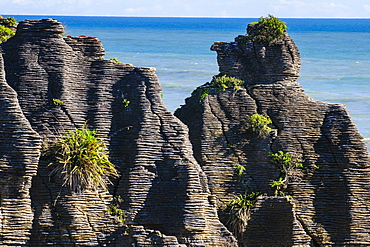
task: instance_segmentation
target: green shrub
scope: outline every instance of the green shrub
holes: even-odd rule
[[[7,17],[5,21],[5,24],[10,27],[16,27],[17,23],[17,20],[13,17]]]
[[[245,82],[241,80],[234,77],[232,77],[225,75],[221,75],[223,76],[214,76],[212,82],[210,86],[212,88],[214,88],[220,91],[224,91],[229,88],[232,88],[236,90],[240,89],[240,88],[244,83]]]
[[[107,184],[110,183],[109,176],[117,177],[118,175],[114,165],[109,160],[107,154],[106,147],[102,139],[96,137],[96,132],[90,130],[84,125],[81,129],[77,129],[73,131],[68,131],[68,134],[62,136],[55,142],[51,153],[54,157],[54,161],[49,164],[52,168],[50,175],[56,175],[62,178],[62,186],[68,186],[75,192],[80,192],[86,189],[92,189],[96,190],[100,188],[107,190]]]
[[[271,183],[271,187],[275,189],[274,193],[276,197],[277,196],[282,196],[283,193],[285,195],[283,191],[284,190],[286,185],[285,182],[287,181],[284,181],[282,177],[279,177],[279,178]]]
[[[253,25],[251,34],[252,40],[253,41],[257,43],[266,44],[270,43],[276,40],[282,36],[286,32],[287,28],[286,23],[271,15],[269,15],[266,18],[262,17],[259,20],[257,24],[250,24]]]
[[[281,177],[278,177],[280,178],[274,181],[270,184],[273,189],[274,187],[274,195],[278,197],[287,197],[290,201],[294,199],[293,198],[291,195],[287,195],[284,191],[286,188],[287,186],[286,182],[288,182]]]
[[[200,101],[204,100],[205,97],[210,93],[210,89],[207,87],[201,87],[200,89],[200,93],[199,97]]]
[[[59,99],[53,99],[53,104],[57,106],[62,106],[64,103],[65,102]]]
[[[110,58],[110,60],[120,64],[121,62],[116,58]]]
[[[300,159],[295,157],[291,154],[287,152],[279,151],[275,153],[271,152],[270,151],[269,155],[271,158],[271,162],[275,164],[281,169],[282,169],[282,172],[287,173],[290,169],[297,168],[303,168],[303,164],[302,164]]]
[[[238,182],[242,181],[241,180],[242,174],[243,176],[244,171],[246,171],[246,168],[242,165],[239,165],[235,166],[235,167],[237,174],[238,178]]]
[[[279,177],[278,180],[274,181],[271,183],[271,187],[275,189],[274,193],[276,197],[277,196],[286,196],[290,199],[292,199],[292,197],[288,195],[285,194],[284,191],[287,187],[289,181],[289,177],[292,170],[295,169],[299,168],[303,168],[303,164],[302,164],[300,159],[289,153],[287,152],[279,151],[275,153],[271,152],[270,151],[269,155],[271,158],[271,162],[277,165],[278,167],[281,171],[283,177]]]
[[[131,102],[127,99],[123,97],[122,98],[122,105],[124,109],[127,109],[129,107],[130,103]]]
[[[272,130],[268,125],[272,124],[272,120],[268,117],[266,117],[260,114],[254,114],[247,120],[246,127],[253,133],[259,136],[260,137],[265,137],[269,135]]]
[[[240,237],[244,231],[250,216],[250,210],[254,207],[258,197],[263,194],[259,192],[255,192],[249,193],[249,190],[247,189],[244,194],[240,194],[239,196],[235,196],[230,202],[226,203],[226,210],[225,208],[226,213],[229,217],[227,223],[229,230],[233,232],[236,236]]]
[[[216,75],[218,76],[213,76],[211,83],[208,83],[204,86],[199,89],[199,98],[201,102],[210,92],[211,87],[212,88],[217,90],[218,91],[224,91],[227,89],[232,88],[236,90],[240,89],[240,88],[244,83],[244,81],[236,78],[225,75]]]
[[[4,42],[10,38],[11,37],[15,35],[15,32],[9,28],[2,25],[0,25],[0,44]]]
[[[107,212],[111,215],[116,217],[123,223],[127,220],[124,218],[125,214],[122,209],[119,208],[120,205],[123,201],[120,196],[116,196],[118,197],[114,197],[111,204],[108,206],[107,207]]]

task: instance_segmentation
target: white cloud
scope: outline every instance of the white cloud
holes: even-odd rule
[[[343,9],[349,9],[349,7],[345,5],[339,4],[337,4],[333,2],[324,2],[319,4],[318,3],[318,7],[330,8]]]
[[[47,6],[51,6],[62,5],[62,4],[66,6],[71,5],[90,5],[92,2],[92,0],[7,0],[9,1],[5,1],[9,4],[22,5],[41,6],[39,7]]]
[[[365,5],[367,4],[363,5],[363,8],[368,12],[370,12],[370,5]]]
[[[158,4],[156,4],[153,9],[156,11],[162,11],[163,10],[163,6]]]
[[[124,14],[131,15],[138,14],[136,13],[146,12],[147,9],[145,8],[140,7],[134,8],[135,7],[132,7],[124,9]]]
[[[24,5],[31,4],[32,2],[32,0],[13,0],[8,2],[11,4],[22,5]]]
[[[284,0],[280,0],[276,2],[277,4],[282,5],[286,5],[298,7],[303,7],[308,4],[305,3],[300,1],[290,1]]]
[[[103,0],[99,1],[93,0],[0,0],[7,9],[7,13],[2,14],[61,14],[82,15],[86,14],[93,15],[119,15],[142,16],[216,16],[254,17],[265,16],[269,14],[279,17],[344,17],[369,16],[370,8],[370,4],[365,1],[369,0],[351,0],[350,4],[347,0],[261,0],[257,1],[249,0],[186,0],[158,0],[154,1],[144,0],[126,1],[128,0]]]
[[[313,0],[307,1],[309,0],[279,0],[270,3],[271,8],[275,11],[280,15],[281,12],[283,16],[300,17],[344,17],[348,16],[352,9],[347,5],[336,2],[331,1],[327,1],[321,2]]]

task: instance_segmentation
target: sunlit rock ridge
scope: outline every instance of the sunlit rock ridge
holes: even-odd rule
[[[176,111],[175,116],[166,109],[160,96],[161,88],[153,68],[138,67],[105,59],[103,46],[97,37],[63,37],[64,27],[54,19],[20,21],[15,36],[0,45],[0,148],[0,246],[239,246],[299,246],[370,245],[368,202],[370,198],[370,159],[365,144],[343,105],[318,102],[306,96],[297,81],[301,64],[298,49],[287,34],[268,45],[253,43],[246,34],[229,43],[215,43],[212,47],[217,53],[221,73],[245,81],[245,86],[239,89],[213,90],[200,101],[200,88],[196,89],[185,105]],[[113,179],[108,191],[86,189],[79,193],[74,192],[56,176],[50,176],[51,168],[45,153],[47,140],[52,141],[71,130],[81,127],[85,124],[107,143],[110,161],[117,167],[120,177]],[[228,225],[225,204],[235,196],[243,193],[247,189],[262,193],[251,210],[249,219],[241,234],[237,236]],[[270,160],[270,151],[281,151],[293,153],[302,160],[303,168],[295,171],[285,191],[294,199],[290,200],[285,196],[275,196],[270,184],[282,173]],[[256,112],[272,118],[274,131],[271,135],[261,138],[250,133],[245,126],[248,118]],[[111,213],[112,204],[124,212],[123,218]],[[244,166],[246,170],[240,178],[236,173],[235,166]]]
[[[187,127],[166,109],[160,97],[161,89],[154,68],[142,68],[103,59],[104,49],[96,37],[63,37],[64,27],[54,19],[19,22],[16,35],[1,45],[0,74],[1,89],[0,106],[2,110],[0,137],[1,152],[0,163],[0,180],[1,184],[0,201],[0,246],[210,246],[236,246],[236,240],[219,220],[213,198],[208,187],[207,177],[193,157]],[[67,131],[82,127],[85,123],[107,142],[110,160],[115,164],[120,174],[119,178],[114,180],[108,191],[94,191],[86,190],[81,193],[72,193],[69,187],[62,186],[60,179],[49,175],[51,171],[47,160],[41,156],[44,139],[53,140]],[[109,212],[108,207],[120,197],[118,206],[124,213],[125,222]],[[130,101],[128,108],[122,105],[123,98]],[[55,98],[64,104],[54,104]]]
[[[364,142],[344,105],[338,104],[330,104],[313,100],[304,93],[297,81],[301,64],[298,48],[287,33],[274,41],[267,44],[253,42],[250,24],[245,35],[240,35],[232,42],[215,42],[210,49],[217,52],[217,58],[221,74],[242,79],[245,83],[245,87],[238,89],[228,89],[224,91],[210,89],[208,95],[201,99],[207,84],[195,90],[190,98],[186,99],[186,104],[174,113],[189,127],[189,134],[195,157],[207,176],[211,193],[215,195],[221,218],[226,217],[223,221],[226,225],[228,216],[224,214],[225,203],[247,190],[262,193],[251,213],[246,227],[238,238],[240,246],[334,246],[338,245],[355,246],[370,244],[370,235],[368,214],[370,158]],[[275,195],[271,184],[281,176],[282,171],[271,161],[270,152],[275,153],[279,151],[292,154],[302,161],[303,168],[292,170],[289,176],[289,182],[284,193],[294,199],[289,201]],[[269,117],[272,121],[273,130],[270,136],[261,138],[252,133],[246,125],[250,116],[257,113]],[[246,168],[241,178],[237,176],[236,167],[241,165]]]

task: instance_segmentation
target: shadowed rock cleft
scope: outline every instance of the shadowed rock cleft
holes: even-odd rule
[[[299,51],[287,33],[267,42],[258,42],[253,37],[253,25],[249,26],[247,35],[238,36],[233,42],[215,42],[211,49],[217,52],[221,83],[206,84],[196,89],[181,108],[175,112],[176,117],[166,109],[161,98],[161,87],[153,68],[138,67],[104,59],[105,50],[98,38],[89,36],[63,37],[64,26],[54,19],[21,21],[14,36],[0,45],[0,246],[208,246],[370,246],[368,203],[370,199],[370,158],[366,146],[344,106],[316,101],[308,97],[297,82],[301,65]],[[85,125],[106,143],[109,158],[119,174],[106,189],[85,189],[77,193],[65,186],[59,177],[51,175],[50,160],[41,155],[43,140],[54,141],[61,135]],[[228,202],[245,194],[247,210],[228,210],[243,215],[243,220],[233,220],[235,228],[227,230],[229,215],[224,208],[242,204]],[[289,168],[289,162],[279,165],[273,164],[271,154],[289,154],[299,163]],[[250,116],[264,116],[257,119],[265,132],[261,134],[251,131]],[[278,188],[284,192],[279,194],[270,184],[289,177],[289,182]]]
[[[250,191],[263,193],[264,197],[258,197],[255,206],[250,213],[250,219],[238,239],[239,246],[321,246],[344,245],[358,246],[370,244],[370,237],[368,233],[369,220],[365,219],[367,203],[370,199],[369,193],[370,159],[366,146],[344,106],[339,104],[330,104],[313,100],[306,95],[297,82],[301,65],[299,51],[287,32],[273,41],[265,43],[253,41],[254,23],[248,26],[248,34],[237,36],[233,42],[215,42],[210,49],[216,51],[220,74],[238,78],[245,82],[244,87],[238,90],[211,91],[199,102],[199,91],[203,86],[195,90],[190,98],[186,99],[186,104],[176,111],[175,115],[187,125],[195,157],[208,177],[209,186],[216,199],[220,218],[226,225],[225,204],[236,196],[243,194],[246,188]],[[301,161],[303,168],[286,170],[284,176],[289,177],[289,183],[282,194],[294,199],[290,202],[286,197],[274,196],[274,190],[270,185],[282,178],[281,170],[272,164],[269,153],[289,153]],[[261,138],[251,132],[245,127],[250,117],[259,114],[271,118],[274,130],[271,135]],[[235,167],[241,167],[245,170],[241,176],[236,175]]]
[[[236,246],[236,240],[218,219],[215,205],[209,202],[210,193],[206,176],[193,156],[186,126],[170,113],[165,107],[160,96],[161,89],[154,69],[118,63],[102,58],[105,52],[100,41],[95,37],[63,37],[64,27],[54,19],[28,20],[19,23],[16,35],[1,45],[0,62],[0,81],[3,89],[0,98],[1,117],[0,146],[5,152],[0,153],[0,206],[0,246],[70,246],[231,246]],[[120,174],[106,190],[101,189],[91,190],[87,188],[77,193],[62,185],[63,181],[57,176],[50,176],[51,169],[48,159],[40,156],[42,139],[53,141],[69,130],[81,129],[85,124],[88,129],[96,131],[97,136],[105,141],[109,154],[109,158]],[[123,107],[123,98],[129,102],[128,107]]]

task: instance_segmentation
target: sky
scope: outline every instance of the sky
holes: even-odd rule
[[[280,18],[295,17],[338,18],[370,18],[370,0],[308,0],[129,0],[21,0],[0,0],[1,6],[0,15],[72,15],[83,16],[87,15],[94,16],[150,16],[173,17],[231,17],[254,18],[264,16],[271,14]]]

